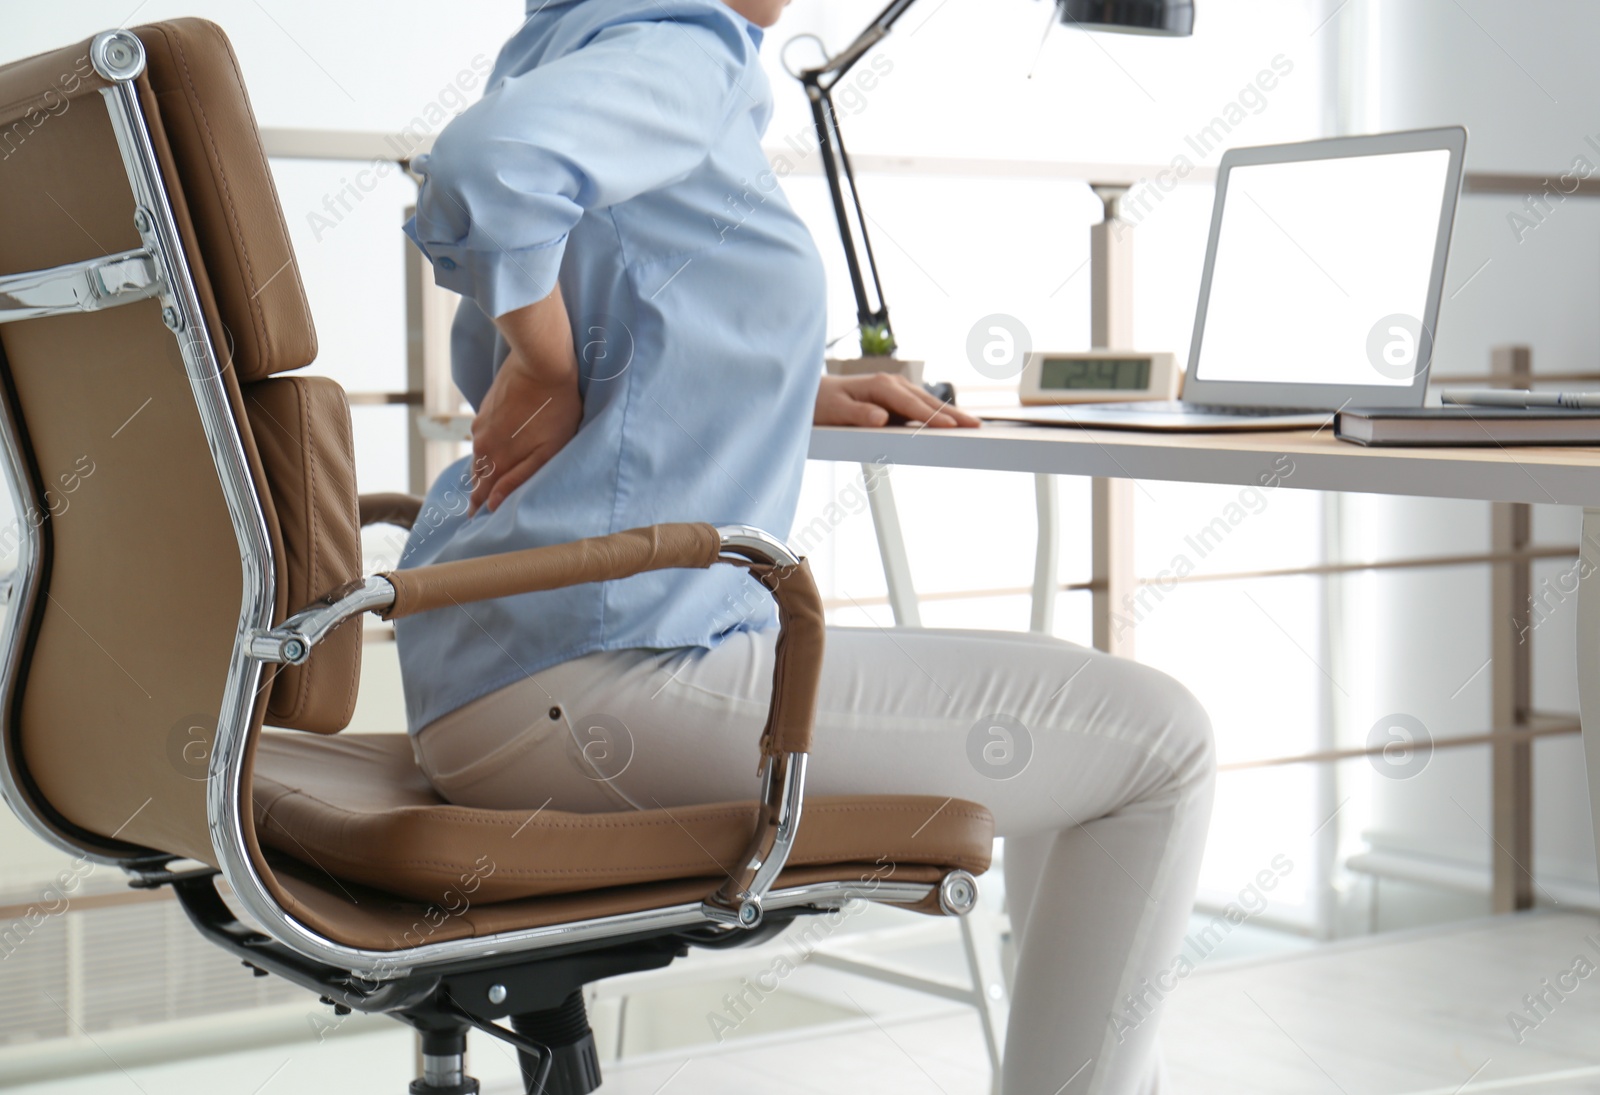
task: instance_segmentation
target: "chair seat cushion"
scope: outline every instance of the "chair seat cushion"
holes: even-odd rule
[[[398,733],[327,738],[267,732],[261,738],[255,760],[254,813],[261,844],[335,878],[430,903],[455,893],[481,904],[670,880],[723,877],[746,850],[758,808],[754,800],[647,810],[582,814],[547,809],[508,811],[453,806],[437,795],[416,763],[409,738]],[[978,804],[933,796],[807,796],[790,867],[839,865],[841,878],[902,863],[982,873],[991,863],[993,816]]]

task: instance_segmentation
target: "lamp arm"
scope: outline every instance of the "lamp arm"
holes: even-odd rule
[[[801,71],[799,78],[807,93],[833,208],[848,266],[860,325],[864,327],[881,327],[893,339],[888,311],[863,209],[831,95],[832,88],[887,34],[916,0],[893,0],[844,50],[815,67]],[[872,296],[870,300],[867,277],[870,273]],[[849,191],[849,205],[845,197],[846,183]]]
[[[808,82],[806,86],[835,217],[844,251],[857,308],[859,325],[890,328],[887,307],[865,217],[831,97],[826,89]],[[867,274],[871,277],[871,290],[877,305],[873,306],[868,294]],[[849,190],[848,206],[845,191],[846,183]],[[855,225],[852,229],[852,211]]]
[[[916,0],[892,0],[844,50],[797,75],[807,92],[835,215],[851,278],[861,329],[880,328],[887,335],[889,353],[894,349],[893,333],[865,217],[830,91],[871,49],[884,39]],[[1172,35],[1192,34],[1193,0],[1125,0],[1115,5],[1106,0],[1054,0],[1058,18],[1065,22],[1091,25],[1093,29],[1125,30]],[[869,298],[868,273],[873,296]],[[844,194],[848,183],[849,203]]]
[[[801,75],[802,82],[812,77],[819,80],[828,79],[823,89],[828,90],[854,66],[868,52],[891,31],[895,24],[916,0],[891,0],[887,7],[841,52],[826,60],[818,67],[804,71]]]

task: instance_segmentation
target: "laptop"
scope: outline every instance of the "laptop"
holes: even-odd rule
[[[1454,127],[1229,150],[1221,161],[1185,381],[1180,400],[1043,406],[983,414],[986,419],[1051,425],[1174,431],[1263,430],[1324,427],[1342,407],[1415,408],[1423,405],[1466,141],[1465,128]]]

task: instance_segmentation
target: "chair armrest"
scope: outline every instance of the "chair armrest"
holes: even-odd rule
[[[620,579],[649,571],[673,568],[707,568],[721,561],[743,567],[770,592],[777,604],[780,626],[775,658],[773,695],[760,749],[764,758],[809,751],[825,629],[821,601],[807,564],[791,556],[777,541],[742,528],[721,531],[706,523],[678,523],[653,526],[555,545],[380,573],[379,577],[394,587],[393,603],[375,610],[386,621],[453,605],[592,582]]]
[[[807,564],[770,535],[749,527],[685,523],[659,525],[556,545],[382,573],[354,583],[265,632],[250,636],[250,655],[264,661],[302,663],[316,643],[342,621],[369,610],[388,620],[453,605],[586,583],[624,578],[648,571],[672,568],[707,568],[720,562],[743,567],[775,597],[781,630],[776,645],[771,698],[761,743],[762,793],[751,842],[737,869],[701,903],[705,918],[727,930],[755,928],[763,920],[762,899],[777,880],[792,849],[802,810],[805,775],[822,664],[825,629],[821,599]]]
[[[646,571],[676,567],[707,568],[718,560],[722,540],[715,527],[701,522],[659,525],[547,546],[379,573],[395,588],[394,604],[379,613],[384,619],[400,618],[448,606],[592,582],[620,579]]]
[[[391,524],[408,530],[412,528],[421,510],[423,499],[414,495],[396,492],[360,494],[358,499],[360,528],[379,523]]]

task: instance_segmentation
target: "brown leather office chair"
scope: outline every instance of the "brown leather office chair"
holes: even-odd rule
[[[362,577],[359,524],[415,519],[415,499],[357,495],[347,399],[330,379],[281,375],[311,363],[317,350],[311,318],[236,59],[220,29],[200,20],[125,29],[0,68],[0,461],[21,516],[9,534],[18,551],[0,638],[0,778],[8,804],[39,835],[67,852],[124,869],[136,887],[171,887],[200,932],[254,969],[299,982],[335,1008],[387,1013],[422,1032],[424,1072],[411,1091],[441,1095],[478,1090],[461,1069],[466,1031],[477,1027],[518,1047],[529,1091],[588,1092],[600,1083],[581,988],[608,975],[666,965],[692,945],[735,946],[859,898],[944,915],[969,911],[991,852],[992,820],[982,806],[932,797],[804,797],[804,773],[823,639],[820,602],[805,564],[758,530],[678,523],[481,560]],[[467,809],[443,802],[418,771],[404,733],[334,737],[354,711],[365,612],[396,617],[470,601],[671,567],[744,566],[777,600],[782,629],[770,712],[759,746],[764,781],[761,801],[595,815]]]

